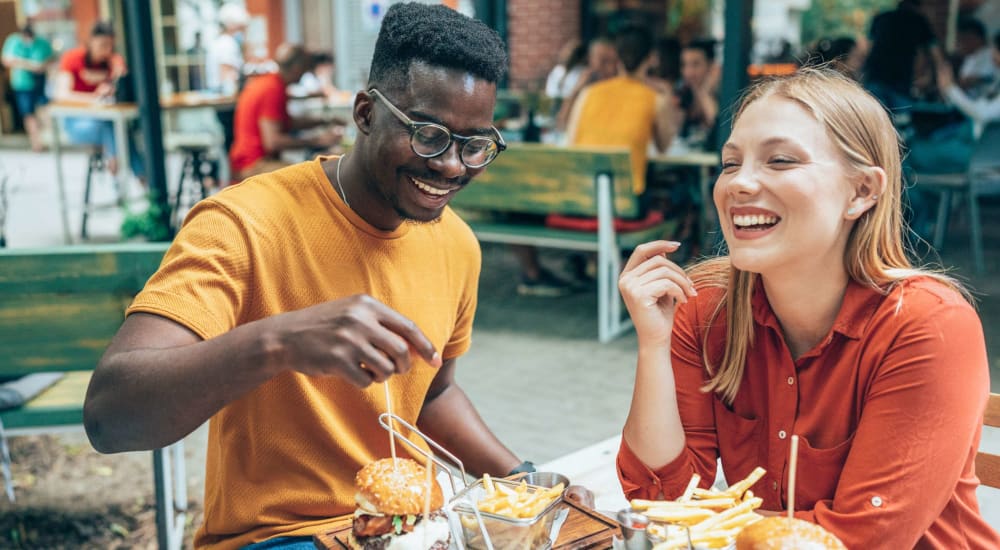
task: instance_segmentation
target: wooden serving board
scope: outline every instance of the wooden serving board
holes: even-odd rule
[[[557,538],[552,550],[579,550],[606,549],[611,547],[613,537],[619,534],[619,527],[616,522],[592,510],[564,500],[559,506],[570,510]],[[348,550],[347,537],[352,525],[352,516],[347,516],[339,520],[327,530],[312,537],[318,550]]]

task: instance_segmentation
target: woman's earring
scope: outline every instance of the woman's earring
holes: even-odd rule
[[[858,213],[858,209],[856,206],[852,206],[852,207],[848,209],[847,213],[849,216],[853,216],[857,214]]]

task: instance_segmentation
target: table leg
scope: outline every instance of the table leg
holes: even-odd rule
[[[60,213],[65,244],[73,244],[73,239],[69,226],[67,206],[67,201],[61,151],[60,122],[60,118],[56,116],[51,116],[53,142],[52,149],[55,157],[55,161],[59,199]]]

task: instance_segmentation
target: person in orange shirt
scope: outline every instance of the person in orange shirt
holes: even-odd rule
[[[280,159],[280,152],[291,149],[326,149],[339,143],[343,133],[341,125],[333,125],[330,129],[308,137],[296,137],[294,131],[331,125],[326,121],[308,117],[290,118],[287,107],[288,99],[287,86],[298,81],[311,67],[310,55],[299,45],[282,44],[274,55],[280,71],[252,77],[245,86],[237,100],[234,117],[234,140],[230,152],[231,169],[237,181],[259,174],[282,168],[291,164]]]
[[[210,419],[203,523],[195,537],[195,547],[210,549],[311,547],[311,535],[329,529],[334,519],[356,510],[354,476],[365,464],[391,455],[388,433],[378,425],[390,394],[394,413],[418,428],[462,460],[468,471],[502,476],[534,469],[504,446],[486,426],[455,379],[456,361],[470,346],[481,258],[478,242],[470,229],[447,204],[506,147],[492,121],[497,85],[506,68],[506,53],[498,35],[481,23],[441,5],[399,3],[386,10],[375,46],[368,87],[357,95],[352,116],[359,130],[356,144],[346,156],[320,158],[251,178],[198,203],[188,216],[159,268],[127,310],[127,317],[95,371],[86,398],[84,420],[91,443],[101,452],[153,449],[179,440]]]
[[[635,389],[618,457],[618,473],[627,498],[677,498],[695,472],[706,489],[715,478],[718,460],[727,480],[741,479],[760,465],[768,472],[751,490],[763,499],[763,513],[778,513],[787,508],[791,435],[800,436],[794,514],[834,532],[849,548],[999,548],[1000,536],[988,526],[978,508],[974,465],[990,383],[983,329],[964,289],[946,275],[912,266],[903,247],[899,141],[888,116],[878,101],[847,77],[831,69],[803,69],[793,76],[761,83],[749,91],[736,112],[731,137],[722,150],[723,167],[713,193],[729,254],[683,270],[667,258],[679,244],[661,240],[637,248],[620,277],[619,286],[636,328],[639,342]]]

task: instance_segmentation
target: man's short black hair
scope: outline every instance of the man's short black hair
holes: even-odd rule
[[[115,31],[113,26],[110,22],[104,21],[97,21],[91,29],[90,37],[97,37],[104,36],[113,38],[115,35]]]
[[[690,49],[702,51],[705,56],[707,61],[711,62],[715,60],[716,40],[709,38],[702,38],[698,39],[694,39],[682,48],[686,50]]]
[[[653,48],[653,35],[647,28],[636,25],[630,25],[618,32],[615,37],[615,48],[620,60],[628,72],[634,72],[650,54]]]
[[[481,22],[463,15],[445,6],[413,3],[402,3],[391,6],[385,14],[375,46],[369,77],[369,87],[396,88],[406,86],[410,64],[419,61],[431,65],[464,71],[493,84],[502,79],[507,67],[507,55],[503,43],[498,34]]]

